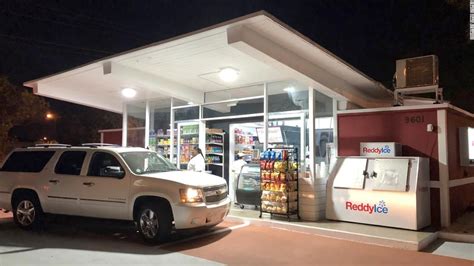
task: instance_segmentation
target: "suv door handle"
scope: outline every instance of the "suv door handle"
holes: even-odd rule
[[[59,180],[55,179],[51,179],[53,180],[49,180],[49,184],[50,183],[56,184],[59,183]]]
[[[88,186],[90,187],[95,185],[95,183],[91,182],[84,182],[83,185]]]

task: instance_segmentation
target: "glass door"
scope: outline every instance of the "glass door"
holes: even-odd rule
[[[297,148],[300,166],[299,168],[302,174],[306,171],[305,164],[309,159],[308,131],[306,125],[307,121],[307,112],[303,111],[299,111],[297,112],[286,112],[269,114],[268,131],[268,148],[276,148],[280,147]]]
[[[178,160],[178,169],[187,169],[187,165],[192,157],[191,152],[193,148],[199,146],[199,124],[196,122],[191,122],[187,123],[178,123],[177,125],[178,133],[177,138],[178,152],[177,156]]]

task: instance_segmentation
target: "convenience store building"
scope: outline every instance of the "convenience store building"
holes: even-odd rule
[[[352,138],[349,145],[341,147],[338,142],[347,145],[348,138],[338,136],[338,121],[342,121],[346,128],[348,114],[342,114],[344,110],[367,109],[382,111],[392,105],[393,95],[391,91],[311,40],[269,14],[261,11],[187,34],[135,49],[46,77],[26,82],[25,86],[33,88],[35,94],[123,114],[123,126],[119,136],[122,145],[137,145],[160,150],[182,168],[186,162],[186,150],[181,147],[197,145],[212,159],[208,162],[210,171],[226,178],[232,191],[232,164],[237,153],[242,151],[254,158],[274,143],[291,143],[299,148],[301,186],[306,186],[302,191],[306,193],[300,204],[300,213],[303,219],[313,220],[324,219],[325,192],[325,178],[329,170],[327,157],[338,155],[355,155],[353,144],[359,145],[360,139]],[[449,216],[450,202],[446,195],[446,182],[438,179],[431,189],[437,203],[431,205],[439,209],[440,216]],[[206,128],[225,130],[221,150],[210,150],[207,144],[220,142],[207,138]],[[440,225],[448,226],[452,217],[439,218]],[[369,141],[386,141],[386,135],[382,135]],[[472,186],[472,180],[463,178],[462,185]],[[170,145],[169,139],[176,139],[176,149]],[[472,114],[467,114],[467,120],[472,124]],[[448,105],[442,105],[443,110],[453,109]],[[244,149],[238,145],[252,146]],[[351,136],[347,129],[342,132]]]

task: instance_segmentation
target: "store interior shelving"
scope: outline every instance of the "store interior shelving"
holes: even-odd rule
[[[224,139],[225,133],[214,130],[206,130],[206,165],[208,165],[209,170],[213,172],[213,174],[220,175],[224,178],[224,170],[225,152],[224,147],[225,137]],[[217,169],[210,169],[217,166]]]

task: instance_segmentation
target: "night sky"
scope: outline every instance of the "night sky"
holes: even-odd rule
[[[14,1],[0,0],[0,73],[9,77],[14,84],[21,84],[25,81],[51,74],[120,52],[196,30],[260,10],[265,10],[370,76],[390,87],[396,59],[437,53],[440,60],[440,79],[447,97],[462,107],[474,111],[473,104],[465,99],[474,95],[474,42],[469,41],[469,1],[333,1],[260,1],[256,0],[242,1],[236,0],[154,1],[114,1],[110,0],[90,1],[85,0],[75,1],[67,0],[45,1]],[[51,101],[53,107],[59,103]]]

